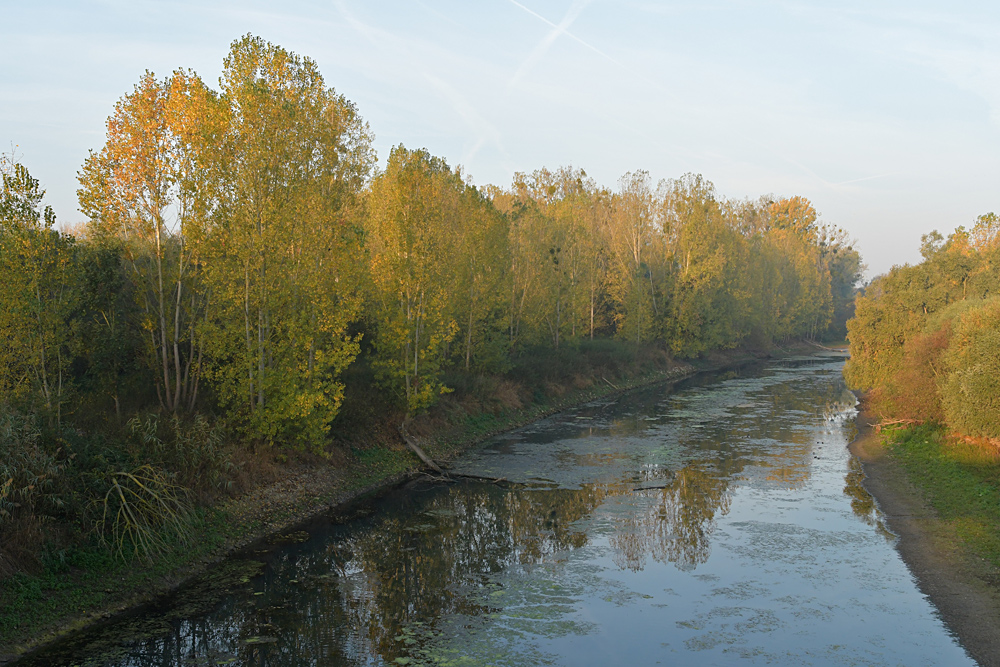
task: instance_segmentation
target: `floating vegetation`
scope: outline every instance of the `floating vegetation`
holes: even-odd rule
[[[424,523],[420,523],[407,526],[403,530],[407,532],[414,533],[426,533],[431,531],[437,528],[437,524]]]
[[[791,664],[963,664],[964,658],[880,531],[879,516],[846,449],[851,401],[832,364],[765,371],[667,396],[652,390],[627,394],[597,422],[557,417],[512,434],[454,463],[465,478],[448,485],[424,483],[397,489],[367,505],[340,513],[335,520],[281,536],[258,559],[230,562],[142,626],[116,626],[110,644],[124,638],[127,647],[107,662],[114,665],[251,664],[369,664],[448,667],[565,664],[726,664],[740,659]],[[830,644],[831,628],[852,639],[846,644]]]
[[[310,532],[303,530],[277,535],[269,539],[268,543],[275,545],[303,543],[310,539]]]

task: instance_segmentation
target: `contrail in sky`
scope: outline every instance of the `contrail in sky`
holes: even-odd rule
[[[746,136],[744,139],[750,143],[757,146],[777,158],[794,166],[815,179],[824,186],[830,188],[840,188],[838,187],[860,182],[894,176],[901,172],[892,172],[863,177],[839,182],[833,182],[821,176],[811,168],[787,155],[776,150],[769,145]]]
[[[859,178],[846,181],[830,184],[834,186],[838,186],[850,184],[865,181],[893,176],[898,174],[900,172],[891,172],[889,173]]]
[[[522,63],[508,83],[507,88],[509,92],[516,85],[526,71],[532,67],[548,50],[559,36],[565,34],[569,35],[568,29],[586,6],[586,3],[577,1],[571,7],[561,22],[557,26],[546,20],[541,19],[554,27],[539,43]],[[523,8],[523,4],[513,3]]]
[[[623,64],[606,53],[582,39],[569,32],[566,28],[580,13],[587,3],[575,4],[568,13],[562,24],[558,25],[537,13],[516,0],[509,0],[512,4],[516,6],[555,29],[554,33],[550,33],[546,38],[550,43],[561,34],[564,34],[588,49],[598,54],[619,66],[624,68]]]

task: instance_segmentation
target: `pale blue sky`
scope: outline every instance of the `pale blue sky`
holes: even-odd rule
[[[825,220],[845,228],[856,239],[873,275],[898,263],[918,261],[919,235],[936,228],[946,233],[1000,204],[1000,5],[976,3],[848,2],[469,0],[247,2],[118,0],[99,2],[32,2],[0,0],[0,143],[5,152],[12,142],[33,174],[40,178],[61,222],[78,222],[75,174],[89,150],[102,146],[106,116],[146,69],[162,76],[179,67],[193,68],[214,86],[230,43],[248,31],[317,61],[328,83],[355,102],[373,130],[381,160],[396,143],[425,148],[469,172],[477,184],[509,184],[513,172],[571,164],[611,187],[626,170],[647,169],[655,180],[699,171],[727,197],[799,194],[810,198]]]

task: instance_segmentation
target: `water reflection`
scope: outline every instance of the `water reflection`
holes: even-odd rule
[[[885,522],[885,517],[878,508],[874,499],[863,485],[865,475],[862,464],[857,458],[851,457],[848,462],[849,470],[845,477],[845,484],[843,492],[850,500],[851,508],[855,515],[874,528],[889,541],[895,541],[897,536],[889,530]]]
[[[85,655],[96,665],[257,665],[506,664],[639,662],[726,663],[735,658],[771,663],[958,664],[965,658],[923,600],[882,535],[888,535],[876,507],[862,487],[860,470],[846,452],[855,401],[839,378],[841,359],[806,359],[718,379],[699,379],[671,393],[655,387],[570,412],[501,438],[458,464],[460,472],[510,479],[505,485],[466,480],[446,485],[412,482],[347,521],[340,517],[311,527],[308,541],[282,545],[255,555],[266,567],[262,575],[230,577],[227,597],[209,613],[161,610],[112,629],[94,641],[120,640],[112,651],[75,646],[39,657],[29,664],[79,664]],[[861,614],[867,625],[853,626]]]
[[[707,561],[710,554],[710,540],[715,517],[728,513],[730,500],[728,477],[720,476],[709,461],[687,465],[674,475],[672,481],[659,490],[639,492],[648,495],[650,502],[617,520],[611,543],[615,549],[614,562],[620,567],[635,571],[643,570],[647,555],[662,563],[672,562],[682,569],[690,569]]]

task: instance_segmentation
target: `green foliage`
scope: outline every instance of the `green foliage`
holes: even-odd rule
[[[44,193],[38,180],[32,177],[26,166],[3,154],[0,158],[0,219],[0,231],[8,232],[17,229],[31,228],[36,229],[50,229],[55,221],[55,216],[50,206],[40,209]]]
[[[189,533],[191,507],[237,489],[266,451],[287,447],[333,456],[333,438],[385,439],[371,424],[412,417],[437,403],[484,432],[533,394],[538,404],[557,405],[561,394],[670,365],[670,355],[693,357],[751,339],[763,345],[793,337],[816,337],[849,306],[861,261],[842,232],[823,226],[811,204],[802,198],[729,202],[700,174],[654,184],[644,170],[624,174],[615,191],[600,186],[581,169],[568,167],[516,175],[510,187],[475,188],[470,178],[425,150],[392,149],[384,172],[376,174],[371,132],[351,102],[327,86],[315,62],[249,34],[230,45],[217,91],[183,68],[162,79],[147,71],[110,112],[104,144],[90,154],[78,172],[80,208],[90,220],[77,236],[56,230],[40,184],[21,163],[0,158],[0,522],[6,545],[42,543],[40,526],[59,522],[60,529],[44,533],[63,549],[99,537],[114,553],[152,559]],[[958,282],[945,289],[983,295],[996,281],[996,271],[976,271],[951,248],[997,253],[995,215],[961,240],[927,247]],[[372,467],[401,471],[408,456],[397,452]],[[356,401],[344,424],[345,395]],[[456,386],[462,395],[441,401]]]
[[[687,176],[670,182],[666,190],[671,223],[677,236],[674,252],[677,266],[670,303],[670,317],[666,323],[671,349],[681,357],[693,357],[709,350],[734,346],[747,334],[740,321],[741,299],[745,294],[741,288],[739,272],[746,264],[746,241],[727,222],[715,194],[714,186],[700,177]]]
[[[140,308],[134,297],[132,282],[126,278],[122,244],[113,240],[102,240],[78,245],[80,271],[79,308],[77,315],[81,340],[88,341],[78,349],[77,366],[83,370],[77,376],[87,413],[108,418],[112,412],[116,422],[121,422],[123,410],[144,408],[152,398],[142,388],[155,386],[152,369],[145,365],[143,331],[134,324],[141,321]]]
[[[43,412],[49,419],[59,422],[71,390],[69,370],[76,331],[74,316],[77,300],[78,276],[74,239],[53,229],[55,218],[50,209],[38,210],[44,193],[22,164],[5,162],[1,171],[3,189],[0,193],[0,401],[17,403]]]
[[[846,324],[854,315],[856,286],[861,280],[864,266],[860,254],[852,247],[843,231],[833,228],[825,228],[820,239],[820,249],[823,261],[829,269],[832,306],[831,321],[828,332],[829,340],[844,340],[848,334]]]
[[[61,504],[61,499],[56,491],[56,483],[60,478],[64,465],[58,458],[58,452],[49,452],[44,446],[41,432],[32,415],[20,413],[5,406],[0,406],[0,538],[4,533],[4,528],[19,518],[35,519],[38,512]]]
[[[386,171],[371,184],[366,224],[375,317],[378,324],[375,345],[377,355],[373,365],[387,387],[401,395],[409,415],[433,405],[439,396],[449,391],[441,379],[450,346],[461,330],[459,317],[465,326],[465,366],[470,367],[474,343],[489,339],[482,324],[497,304],[497,294],[505,257],[504,220],[490,211],[490,205],[442,160],[422,151],[410,151],[401,146],[392,149]]]
[[[994,297],[966,310],[957,319],[948,349],[944,356],[944,364],[947,374],[941,385],[941,395],[948,424],[963,433],[974,436],[1000,439],[1000,297]]]
[[[613,319],[619,337],[637,343],[655,339],[660,330],[656,319],[657,299],[663,287],[657,279],[663,277],[653,268],[663,264],[657,251],[662,252],[663,248],[653,222],[655,205],[647,171],[638,171],[624,174],[619,181],[619,191],[614,198],[605,241],[608,260],[606,278],[609,298],[613,304]]]
[[[966,435],[985,438],[1000,438],[1000,406],[996,398],[1000,393],[1000,357],[996,352],[1000,343],[1000,316],[995,295],[1000,289],[1000,255],[997,250],[995,220],[990,215],[982,216],[971,234],[960,228],[946,240],[935,232],[923,238],[922,251],[925,260],[917,266],[895,267],[890,273],[875,280],[857,302],[854,319],[847,323],[852,354],[844,375],[852,387],[870,391],[875,410],[887,418],[921,421],[943,421],[951,428]]]
[[[904,345],[901,367],[886,387],[878,392],[885,410],[898,418],[919,421],[944,421],[944,416],[936,380],[942,374],[943,368],[941,357],[948,346],[951,333],[950,321],[946,320],[936,328],[929,326],[924,331],[911,337]]]
[[[214,211],[195,234],[206,267],[203,280],[215,306],[206,316],[203,329],[214,391],[233,423],[254,439],[322,451],[344,394],[338,377],[357,355],[360,341],[346,331],[360,312],[361,235],[354,219],[356,196],[373,163],[368,131],[352,104],[326,87],[315,63],[250,35],[234,43],[225,61],[214,124],[217,134],[206,150],[206,167],[213,176],[205,191]]]
[[[138,307],[130,313],[133,327],[142,332],[143,351],[161,406],[173,412],[193,409],[202,372],[199,337],[195,326],[206,306],[206,293],[200,284],[196,246],[188,242],[193,230],[207,206],[198,187],[204,165],[195,157],[201,153],[200,128],[210,105],[211,95],[196,76],[179,70],[170,77],[159,81],[148,71],[130,94],[120,99],[107,123],[107,138],[104,148],[88,157],[78,176],[80,208],[90,217],[88,233],[100,243],[112,244],[120,254],[130,288],[128,292]],[[113,338],[120,338],[116,321],[106,322]]]

